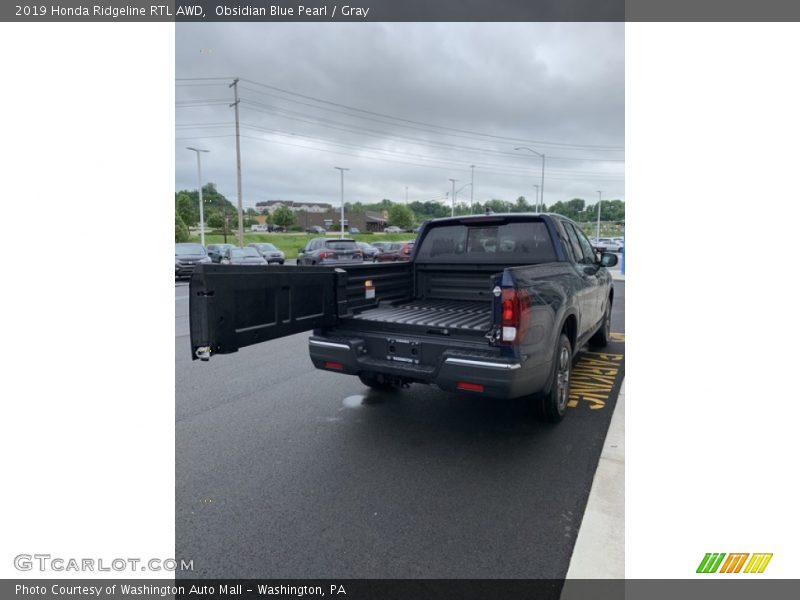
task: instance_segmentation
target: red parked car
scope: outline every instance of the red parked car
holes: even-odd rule
[[[398,242],[393,242],[387,247],[377,254],[374,260],[377,262],[384,262],[409,261],[414,245],[414,241],[402,241]]]

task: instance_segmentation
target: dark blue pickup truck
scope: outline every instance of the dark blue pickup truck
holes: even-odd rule
[[[410,262],[329,267],[224,267],[200,264],[191,278],[190,312],[192,357],[207,360],[211,355],[235,352],[238,348],[312,329],[309,345],[311,361],[319,369],[358,376],[365,385],[383,390],[415,383],[434,384],[445,390],[501,398],[527,397],[548,421],[562,420],[568,399],[573,353],[587,343],[601,347],[608,343],[614,290],[607,268],[617,263],[616,254],[597,254],[577,224],[557,214],[487,214],[432,220],[422,225]]]

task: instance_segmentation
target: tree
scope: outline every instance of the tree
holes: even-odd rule
[[[214,228],[223,228],[225,224],[224,218],[222,214],[218,212],[212,212],[206,219],[208,226]]]
[[[400,227],[404,229],[413,227],[415,220],[414,214],[409,207],[399,204],[392,204],[388,211],[388,219],[390,224]]]
[[[199,221],[199,212],[197,200],[196,198],[194,202],[188,193],[184,192],[176,193],[175,203],[175,207],[183,222],[188,226],[195,226]]]
[[[178,211],[176,209],[175,214],[175,243],[181,243],[189,241],[189,233],[188,228],[182,219]]]
[[[496,213],[504,213],[509,211],[511,204],[510,202],[505,201],[497,199],[493,199],[486,202],[485,207]]]
[[[214,183],[208,183],[203,186],[203,196],[204,216],[208,223],[208,217],[214,212],[237,211],[232,203],[225,198],[220,192],[218,192]],[[182,190],[176,193],[176,209],[178,202],[178,198],[183,195],[187,196],[190,200],[194,216],[190,222],[195,223],[199,222],[199,201],[198,190]],[[184,200],[183,204],[188,208]]]
[[[512,208],[512,212],[527,212],[532,210],[532,208],[527,202],[525,196],[519,196],[515,204]]]
[[[579,198],[574,198],[566,202],[559,201],[548,208],[549,212],[559,214],[576,221],[581,221],[586,219],[588,215],[580,214],[584,211],[585,201]]]
[[[287,229],[293,225],[295,221],[295,215],[287,206],[279,206],[272,215],[274,224],[281,226]]]

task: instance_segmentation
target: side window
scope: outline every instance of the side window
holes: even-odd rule
[[[583,250],[584,258],[584,262],[591,264],[595,263],[597,260],[597,256],[591,244],[586,236],[583,231],[576,227],[576,232],[578,236],[579,241]]]
[[[571,223],[563,223],[565,229],[572,249],[572,253],[574,258],[574,262],[579,263],[585,262],[582,248],[577,235]]]
[[[563,242],[564,249],[567,256],[567,259],[571,262],[577,262],[577,261],[574,255],[572,244],[569,237],[567,233],[566,224],[560,220],[556,219],[555,221],[557,230],[560,238]]]

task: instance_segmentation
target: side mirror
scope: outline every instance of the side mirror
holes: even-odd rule
[[[615,266],[618,262],[618,255],[611,253],[602,253],[600,261],[602,266],[607,268]]]

